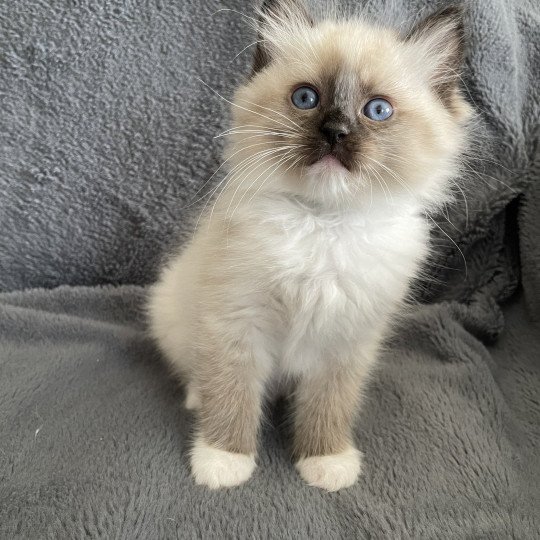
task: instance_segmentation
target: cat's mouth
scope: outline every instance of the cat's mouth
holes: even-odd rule
[[[319,164],[324,165],[330,167],[344,167],[344,166],[340,159],[336,156],[330,153],[324,156],[317,161],[316,164]]]
[[[346,160],[339,153],[334,151],[330,151],[319,157],[317,157],[311,165],[312,167],[323,168],[327,170],[337,170],[335,171],[346,169],[344,170],[351,171]]]

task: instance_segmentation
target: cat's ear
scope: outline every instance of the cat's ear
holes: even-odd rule
[[[442,9],[429,16],[415,25],[404,39],[413,44],[419,57],[428,73],[432,86],[439,94],[442,100],[445,101],[453,96],[459,84],[459,76],[465,56],[465,41],[464,10],[462,5],[454,5]]]
[[[281,33],[293,31],[296,28],[308,26],[313,26],[314,22],[302,0],[264,0],[259,10],[258,26],[257,31],[257,47],[254,56],[252,70],[252,76],[261,70],[271,62],[274,51],[279,48],[279,44],[273,45],[272,41],[278,41]]]

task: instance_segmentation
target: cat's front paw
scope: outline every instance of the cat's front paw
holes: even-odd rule
[[[254,455],[249,455],[229,452],[207,445],[202,439],[198,438],[195,442],[192,452],[191,459],[191,466],[193,475],[196,483],[200,485],[204,485],[212,489],[217,489],[223,487],[233,487],[245,482],[251,477],[256,465]]]
[[[301,476],[309,485],[332,491],[336,491],[340,489],[348,487],[354,484],[361,470],[361,464],[362,456],[361,452],[351,446],[342,453],[322,456],[314,456],[301,459],[295,464]]]

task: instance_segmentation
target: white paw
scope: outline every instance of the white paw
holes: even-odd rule
[[[301,476],[309,485],[332,491],[336,491],[340,489],[348,487],[354,484],[361,470],[361,460],[362,456],[361,452],[351,446],[342,453],[322,456],[315,456],[301,459],[295,464]]]
[[[193,475],[197,484],[206,486],[212,489],[217,489],[223,487],[231,487],[236,486],[246,481],[251,477],[256,465],[254,456],[230,452],[215,448],[208,445],[198,438],[195,442],[192,452],[191,459],[191,466]]]
[[[198,391],[192,383],[188,383],[186,387],[186,396],[185,400],[184,405],[187,410],[195,410],[200,408],[200,399]]]

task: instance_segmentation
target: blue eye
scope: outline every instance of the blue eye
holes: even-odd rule
[[[372,120],[377,121],[382,121],[386,120],[392,116],[393,112],[393,108],[391,104],[386,100],[381,98],[375,98],[366,104],[363,110],[364,115]]]
[[[292,94],[291,99],[293,103],[297,108],[306,110],[315,108],[319,101],[319,96],[317,92],[312,88],[308,86],[301,86],[295,90]]]

